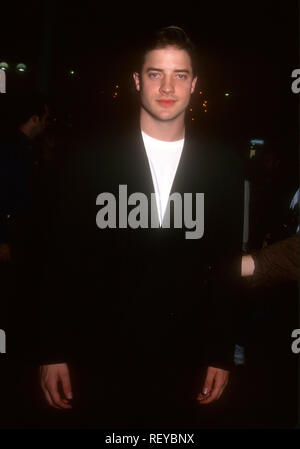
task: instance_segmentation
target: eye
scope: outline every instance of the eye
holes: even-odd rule
[[[153,79],[158,79],[159,75],[159,73],[151,73],[150,72],[149,77]]]
[[[183,80],[186,79],[186,75],[184,74],[177,74],[177,76],[178,78]]]

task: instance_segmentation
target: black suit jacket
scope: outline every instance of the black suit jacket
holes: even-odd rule
[[[240,273],[242,238],[243,200],[243,175],[240,160],[234,152],[224,144],[186,130],[185,144],[171,192],[188,193],[204,193],[204,236],[199,239],[185,239],[186,229],[175,229],[172,221],[169,229],[99,229],[96,224],[96,215],[100,208],[95,201],[101,192],[112,192],[118,200],[119,185],[127,185],[128,193],[143,192],[149,199],[154,190],[151,174],[139,127],[137,123],[121,132],[113,131],[92,142],[83,142],[73,154],[63,174],[61,194],[53,218],[53,236],[41,294],[41,315],[39,359],[43,364],[73,360],[96,359],[103,363],[134,360],[150,362],[175,361],[199,365],[203,364],[225,368],[232,364],[234,343],[233,328],[233,313]]]

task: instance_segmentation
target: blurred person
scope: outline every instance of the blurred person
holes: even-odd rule
[[[299,240],[299,187],[291,200],[289,209],[288,220],[284,225],[286,232],[292,235],[271,245],[265,244],[261,250],[254,251],[250,254],[244,255],[242,259],[242,276],[247,277],[251,277],[251,286],[255,287],[263,285],[270,286],[279,283],[299,280],[300,249]]]
[[[11,99],[10,95],[4,103],[9,109],[7,114],[9,118],[7,132],[2,134],[2,140],[0,144],[0,263],[1,307],[0,328],[5,330],[7,338],[7,362],[1,371],[2,376],[7,370],[7,378],[1,380],[6,387],[2,399],[2,409],[5,416],[0,422],[5,422],[11,414],[17,419],[22,420],[21,415],[26,413],[24,408],[26,401],[21,399],[26,393],[28,386],[25,381],[28,373],[26,364],[32,359],[36,336],[33,331],[34,313],[36,309],[35,292],[40,280],[40,272],[43,256],[45,223],[43,217],[45,205],[40,181],[42,178],[39,147],[36,142],[46,129],[49,117],[49,111],[48,106],[44,98],[37,95],[26,95]],[[15,407],[16,396],[20,401],[19,406]]]
[[[297,360],[291,350],[291,331],[298,327],[298,297],[300,250],[298,218],[299,188],[294,195],[290,197],[290,206],[283,220],[282,227],[287,237],[270,244],[266,241],[263,247],[243,256],[241,273],[245,280],[244,289],[244,294],[241,298],[246,316],[242,323],[244,335],[243,343],[245,348],[245,383],[253,385],[253,389],[248,392],[248,409],[247,422],[255,422],[256,426],[263,427],[291,427],[296,424],[297,416],[297,381],[298,377]],[[256,401],[252,399],[256,385],[260,385],[260,406],[258,410]],[[285,385],[284,394],[278,396],[274,394],[279,385]]]
[[[57,200],[58,190],[58,185],[57,181],[59,178],[64,161],[67,156],[68,151],[72,151],[74,147],[74,134],[68,130],[66,125],[59,122],[58,123],[55,117],[55,120],[51,122],[39,140],[40,150],[40,163],[42,168],[43,176],[42,182],[44,195],[45,195],[44,200],[49,206],[50,211]]]
[[[18,98],[18,102],[15,106],[15,112],[12,118],[13,124],[11,124],[12,132],[6,136],[4,140],[0,144],[0,248],[0,252],[3,260],[11,260],[13,250],[19,251],[17,248],[13,248],[16,241],[25,243],[26,238],[24,233],[30,231],[27,224],[25,232],[25,224],[33,210],[33,203],[36,193],[35,184],[38,174],[40,160],[39,149],[34,145],[34,141],[45,131],[49,114],[48,107],[44,100],[36,96],[26,96]]]
[[[242,247],[243,193],[242,164],[226,143],[193,132],[186,122],[186,111],[197,83],[197,72],[193,46],[183,30],[177,27],[166,27],[155,34],[143,49],[138,66],[132,75],[139,100],[139,115],[125,123],[125,130],[114,124],[109,132],[96,142],[81,142],[82,148],[68,164],[62,179],[62,189],[57,210],[50,255],[42,288],[43,304],[40,321],[40,380],[45,400],[52,409],[71,415],[57,414],[56,425],[63,426],[67,419],[71,425],[128,427],[143,426],[199,426],[212,425],[216,426],[226,419],[226,393],[230,371],[233,367],[232,302],[236,296]],[[100,212],[97,198],[104,192],[117,197],[121,185],[126,187],[129,194],[142,193],[150,202],[156,225],[146,226],[140,223],[134,228],[120,224],[127,216],[119,197],[119,226],[98,227],[94,221]],[[168,227],[166,220],[170,195],[184,192],[205,193],[205,234],[186,239],[187,217],[184,226],[178,227],[172,217]],[[217,420],[218,401],[225,407]],[[141,211],[135,219],[141,219]],[[226,208],[225,215],[220,204]]]
[[[271,243],[286,237],[283,225],[286,206],[286,185],[285,174],[283,169],[284,163],[279,143],[270,141],[266,143],[264,147],[258,150],[256,156],[249,161],[248,177],[250,185],[249,234],[248,251],[260,249],[264,245],[266,240]]]

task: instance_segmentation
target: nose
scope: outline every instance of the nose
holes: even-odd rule
[[[167,77],[163,77],[159,90],[161,94],[169,94],[174,93],[174,86],[172,78],[165,76]]]

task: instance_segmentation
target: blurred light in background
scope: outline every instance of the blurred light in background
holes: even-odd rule
[[[25,72],[27,68],[25,64],[21,63],[18,63],[16,67],[17,71],[21,72]]]
[[[1,69],[5,71],[9,69],[9,66],[7,62],[0,62],[0,69]]]
[[[264,145],[264,140],[260,139],[252,139],[251,141],[250,139],[250,143],[253,147],[253,145]]]
[[[265,143],[263,139],[251,139],[250,142],[250,152],[249,157],[250,159],[254,157],[255,157],[257,149],[262,148],[262,147],[264,144]]]

